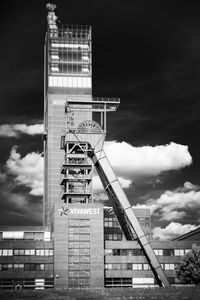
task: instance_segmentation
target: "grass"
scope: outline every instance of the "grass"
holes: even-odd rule
[[[165,288],[143,289],[120,288],[106,289],[82,289],[50,290],[33,290],[11,291],[0,291],[0,300],[11,300],[13,299],[18,300],[38,300],[36,299],[45,300],[100,300],[104,299],[111,300],[200,300],[200,287],[185,287],[177,288],[171,287],[173,288]]]

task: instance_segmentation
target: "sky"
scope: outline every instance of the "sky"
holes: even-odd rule
[[[62,24],[92,24],[93,84],[93,96],[121,97],[121,104],[116,112],[108,115],[108,130],[105,150],[120,181],[132,205],[140,207],[147,207],[151,210],[153,234],[154,238],[167,239],[176,235],[185,233],[198,227],[200,220],[200,159],[199,155],[200,143],[198,130],[200,118],[200,4],[196,1],[183,1],[113,0],[85,0],[63,1],[54,1],[58,7],[58,16]],[[43,50],[46,27],[46,15],[45,6],[48,1],[36,1],[13,0],[1,3],[0,35],[1,39],[0,55],[1,59],[0,78],[0,208],[1,215],[0,225],[42,225],[43,163],[42,153],[43,111]],[[99,180],[96,176],[94,180],[96,202],[100,201],[107,205],[111,205],[101,188]]]

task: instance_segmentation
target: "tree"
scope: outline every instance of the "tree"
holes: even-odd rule
[[[176,275],[178,279],[179,279],[181,283],[193,284],[197,285],[200,284],[200,248],[196,247],[193,247],[193,249],[186,253],[180,265],[176,266]]]

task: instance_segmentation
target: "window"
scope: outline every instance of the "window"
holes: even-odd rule
[[[90,270],[90,265],[88,264],[79,264],[79,269],[82,270]]]
[[[132,269],[135,270],[142,270],[142,264],[132,264]]]
[[[184,256],[184,250],[182,249],[175,249],[174,251],[174,255],[177,256]]]
[[[24,269],[24,264],[14,264],[13,267],[15,269]]]
[[[105,234],[104,236],[105,240],[122,240],[122,234]]]
[[[90,259],[90,257],[88,256],[80,256],[79,259],[80,263],[89,263]]]
[[[70,233],[74,234],[78,234],[79,233],[79,229],[81,228],[78,227],[70,227],[68,228],[69,232],[70,235]],[[71,224],[70,226],[72,226]],[[75,226],[75,225],[74,224],[74,226]],[[83,229],[83,228],[82,227],[82,229]]]
[[[69,219],[69,226],[79,226],[79,219]],[[69,227],[69,229],[70,229],[70,228]],[[73,227],[73,229],[74,229],[74,228]]]
[[[90,233],[89,227],[80,227],[79,230],[80,235],[81,234]]]
[[[120,228],[120,226],[118,222],[116,217],[112,217],[114,218],[104,218],[104,227],[115,228]]]
[[[112,255],[113,254],[113,250],[111,249],[105,249],[105,255]]]
[[[79,242],[79,248],[83,248],[87,249],[88,248],[89,250],[89,242]]]
[[[69,270],[79,270],[79,263],[69,263]]]
[[[78,264],[79,260],[79,256],[77,256],[69,255],[69,263],[73,262],[77,262]]]
[[[114,265],[113,263],[113,270],[121,270],[121,266],[122,268],[121,264],[119,264],[115,263]]]
[[[133,278],[132,281],[133,284],[154,284],[154,278],[148,277],[150,278],[146,277],[143,277],[145,278]]]
[[[52,256],[53,254],[53,249],[35,249],[37,250],[31,249],[26,249],[25,251],[25,255],[35,255],[35,250],[36,252],[36,256]]]
[[[79,255],[80,253],[79,249],[69,249],[68,253],[70,254],[68,255]]]
[[[163,249],[163,256],[174,256],[174,249]]]
[[[105,269],[108,270],[112,270],[112,264],[105,264]]]
[[[121,266],[122,271],[123,270],[127,270],[127,264],[126,263],[122,263]]]
[[[142,256],[143,254],[143,253],[142,249],[132,249],[132,255],[135,256]]]
[[[79,277],[79,271],[69,271],[68,275],[69,273],[69,277]]]
[[[39,271],[44,270],[44,264],[25,264],[24,266],[24,270],[27,271]]]
[[[105,286],[110,287],[115,287],[119,286],[118,287],[122,286],[127,287],[132,287],[132,278],[105,278]]]
[[[163,254],[163,250],[161,249],[154,249],[154,253],[158,256],[162,256]]]
[[[21,255],[21,256],[25,254],[25,250],[23,249],[14,249],[14,255],[18,256]]]
[[[120,249],[113,249],[113,256],[119,256],[120,254]]]
[[[189,252],[190,251],[192,250],[190,249],[185,249],[184,252],[185,250],[185,254]]]
[[[127,249],[127,256],[133,256],[133,252],[132,249]]]
[[[82,241],[89,241],[89,234],[80,234],[79,238],[81,242]]]
[[[12,269],[13,267],[13,265],[11,264],[2,264],[2,271],[8,271]]]
[[[69,241],[79,241],[79,234],[69,234],[69,235],[68,238],[69,236]]]
[[[53,256],[53,249],[45,249],[45,256]]]
[[[143,264],[143,270],[150,270],[150,268],[149,264]]]
[[[174,270],[174,264],[164,264],[164,269],[167,270]]]
[[[45,267],[45,271],[52,271],[53,269],[53,264],[45,264],[44,267]]]
[[[79,242],[69,242],[69,248],[79,248]]]
[[[13,256],[13,250],[11,249],[3,249],[2,251],[2,255],[5,256]]]
[[[80,228],[81,226],[84,227],[89,227],[90,223],[89,224],[89,219],[81,219],[79,220],[80,222]]]
[[[44,249],[36,249],[36,256],[44,256],[45,254],[45,253]]]
[[[128,250],[126,249],[121,249],[121,256],[127,256],[128,254]]]
[[[25,249],[25,255],[35,255],[35,249]]]

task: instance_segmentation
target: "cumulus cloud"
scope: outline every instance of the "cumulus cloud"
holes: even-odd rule
[[[183,187],[178,188],[177,191],[183,192],[187,192],[193,190],[195,191],[200,190],[200,186],[198,185],[193,184],[190,182],[185,182],[183,186]]]
[[[159,227],[155,227],[152,231],[153,237],[155,239],[164,240],[168,240],[175,237],[176,236],[182,235],[197,228],[197,226],[189,224],[185,224],[183,225],[179,223],[173,222],[172,221],[169,225],[164,228]]]
[[[134,147],[125,142],[120,143],[113,141],[105,143],[105,151],[123,188],[130,188],[135,175],[157,175],[164,171],[179,169],[192,163],[192,159],[187,146],[180,145],[173,143],[168,145],[151,147],[152,146]],[[17,182],[31,188],[31,194],[36,195],[42,195],[43,191],[43,158],[37,153],[32,152],[22,158],[16,147],[13,147],[9,158],[7,162],[7,166],[10,173],[16,176],[16,180]],[[24,124],[9,125],[5,124],[0,126],[0,135],[17,136],[21,132],[29,134],[38,134],[43,132],[43,125],[41,124],[32,125],[28,126]],[[93,181],[93,189],[98,199],[103,189],[101,182],[98,176],[96,174]]]
[[[17,152],[17,148],[15,145],[11,150],[9,159],[8,159],[6,164],[8,169],[7,173],[14,175],[15,177],[16,182],[30,188],[31,189],[30,194],[33,195],[38,196],[43,195],[43,157],[38,153],[33,152],[28,154],[22,158],[20,154],[20,153]]]
[[[2,124],[4,125],[0,125],[0,136],[5,137],[18,137],[20,133],[31,135],[42,134],[44,131],[44,125],[42,124],[27,125],[25,124]]]
[[[93,178],[93,189],[96,193],[96,191],[100,191],[104,189],[100,178],[98,175],[95,175]],[[125,179],[121,177],[118,177],[118,179],[122,187],[126,189],[127,188],[129,188],[132,182],[130,181],[132,180]]]
[[[104,193],[104,189],[100,179],[98,175],[95,175],[93,178],[93,185],[94,199],[97,201],[103,201],[108,200],[108,196],[107,195],[105,191]],[[132,182],[131,181],[131,180],[126,179],[119,177],[118,178],[118,179],[122,187],[122,188],[126,189],[130,187]]]
[[[138,205],[138,207],[148,207],[151,211],[152,214],[159,216],[160,220],[166,221],[177,220],[183,219],[186,215],[189,209],[190,210],[196,211],[200,209],[200,193],[199,186],[193,184],[189,182],[186,182],[183,187],[178,188],[174,191],[165,191],[159,198],[155,199],[149,199],[145,205]]]
[[[155,176],[160,174],[161,172],[173,170],[177,170],[190,165],[192,162],[192,158],[188,150],[188,146],[178,144],[171,142],[170,144],[157,146],[149,146],[135,147],[125,142],[121,142],[112,141],[106,142],[104,148],[113,168],[120,177],[128,179],[134,179],[135,176],[142,175],[151,175]]]

